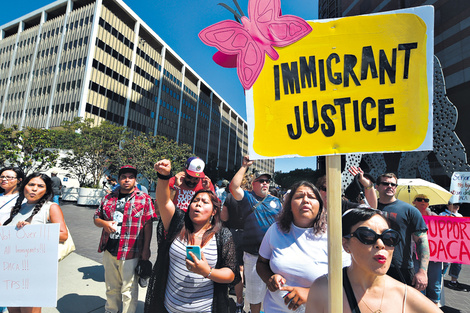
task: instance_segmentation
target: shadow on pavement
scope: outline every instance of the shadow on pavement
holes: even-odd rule
[[[79,295],[74,293],[75,294],[69,294],[64,296],[58,300],[57,305],[57,310],[62,313],[77,313],[92,312],[104,307],[106,300],[98,296],[83,295]]]
[[[91,279],[97,282],[104,282],[104,267],[101,265],[96,265],[92,266],[78,268],[79,272],[83,273],[83,279]]]
[[[453,308],[445,306],[444,306],[440,308],[444,313],[464,313],[459,310],[454,308]]]

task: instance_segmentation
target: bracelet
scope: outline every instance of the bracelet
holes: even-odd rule
[[[205,278],[209,278],[209,280],[213,269],[214,268],[210,267],[210,270],[208,274]]]
[[[169,180],[172,176],[172,174],[171,171],[169,175],[165,175],[161,174],[158,172],[157,173],[157,177],[160,179],[165,180]]]
[[[372,189],[374,185],[372,181],[369,186],[365,187],[366,190],[368,190]]]

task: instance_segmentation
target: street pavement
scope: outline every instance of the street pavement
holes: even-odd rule
[[[102,256],[97,251],[101,230],[93,224],[93,214],[96,207],[79,206],[72,202],[63,202],[61,206],[68,226],[77,250],[59,263],[58,288],[58,299],[56,308],[43,308],[42,313],[100,313],[104,312],[104,307],[106,299],[104,279],[104,270],[102,264]],[[445,306],[441,309],[446,313],[470,313],[470,293],[465,291],[457,291],[444,287]],[[470,266],[464,265],[459,278],[460,282],[466,286],[467,290],[470,290]],[[137,312],[143,312],[146,288],[139,288],[139,299]],[[151,260],[154,264],[156,257],[156,249],[155,226],[151,245],[152,255]],[[231,295],[231,311],[234,312],[234,297]],[[445,276],[445,286],[450,278]],[[249,312],[247,304],[244,311]]]

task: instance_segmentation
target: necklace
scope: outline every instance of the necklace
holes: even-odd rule
[[[384,281],[384,285],[381,301],[379,309],[375,310],[375,311],[370,308],[364,300],[365,299],[361,299],[362,301],[366,306],[372,313],[382,313],[382,310],[381,309],[383,301],[385,289],[385,278]]]

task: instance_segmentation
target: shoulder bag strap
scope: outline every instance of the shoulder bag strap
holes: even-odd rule
[[[5,203],[0,207],[0,210],[9,203],[13,200],[18,198],[19,197],[19,193],[16,197],[14,197]]]

